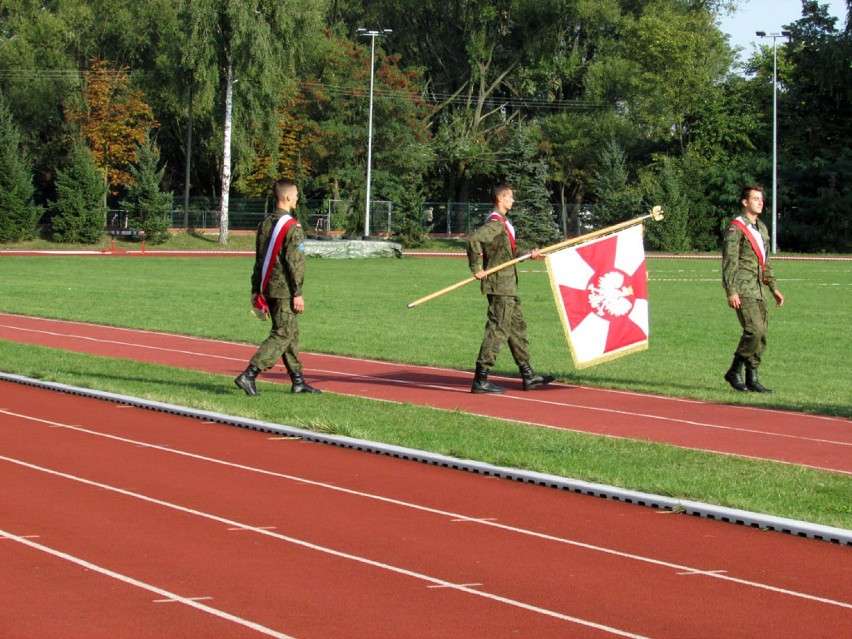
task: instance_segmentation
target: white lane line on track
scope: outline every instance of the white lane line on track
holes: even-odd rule
[[[624,416],[663,421],[692,426],[784,438],[843,446],[852,446],[852,442],[847,442],[779,433],[775,432],[736,427],[638,412],[583,405],[507,394],[491,396],[498,401],[516,401],[567,408],[620,415]],[[312,369],[317,373],[344,375],[348,377],[382,381],[388,384],[468,393],[467,388],[462,389],[455,387],[394,379],[385,377],[318,369]]]
[[[852,442],[846,442],[737,427],[637,412],[578,404],[505,394],[493,396],[498,401],[516,401],[527,402],[539,405],[546,405],[646,419],[662,421],[696,427],[738,432],[835,445],[852,446]],[[240,358],[218,355],[202,352],[154,346],[136,343],[101,339],[84,336],[63,334],[39,329],[31,329],[15,327],[6,327],[17,330],[100,343],[171,353],[177,353],[199,357],[236,362],[245,362]],[[380,375],[368,375],[327,369],[313,368],[314,372],[350,378],[356,378],[373,381],[380,381],[387,384],[409,387],[422,388],[453,392],[463,392],[467,395],[467,388],[394,379]],[[526,421],[527,424],[580,432],[589,432],[584,430],[566,428],[537,422]]]
[[[673,397],[641,392],[608,388],[603,388],[573,384],[555,382],[551,385],[571,389],[578,389],[603,394],[619,395],[646,399],[651,398],[658,401],[674,404],[685,404],[691,406],[711,406],[715,404],[701,400],[678,397]],[[308,353],[313,358],[325,358],[375,364],[396,368],[404,371],[419,370],[432,370],[446,373],[459,374],[459,370],[432,366],[427,366],[403,364],[396,364],[392,362],[342,355],[334,355],[323,353]],[[725,404],[724,408],[739,412],[753,412],[765,414],[789,415],[796,412],[755,406]],[[849,424],[850,420],[840,417],[807,413],[807,418],[818,421],[837,422],[844,424]],[[518,379],[494,374],[495,379],[519,381]],[[214,340],[206,340],[210,342],[234,345],[232,342],[218,342]],[[470,373],[466,373],[466,384],[470,379]],[[459,387],[444,387],[458,391]],[[529,398],[528,401],[539,401],[534,398]],[[241,344],[248,349],[256,348]],[[249,355],[255,351],[250,349]],[[465,393],[469,391],[462,389]]]
[[[0,312],[0,318],[12,318],[27,321],[33,321],[51,324],[78,326],[101,330],[129,333],[136,335],[156,335],[190,341],[195,341],[203,343],[208,343],[212,342],[220,344],[247,347],[244,343],[221,340],[212,340],[208,338],[164,332],[155,330],[105,325],[93,323],[18,314]],[[4,328],[27,330],[34,330],[12,325],[0,325]]]
[[[768,461],[788,466],[801,467],[847,475],[852,475],[852,471],[843,469],[782,460],[711,448],[699,447],[680,446],[681,448],[706,452],[725,456],[748,459],[759,461]],[[585,435],[594,435],[619,440],[630,440],[636,438],[625,435],[617,435],[595,431],[523,420],[504,418],[490,414],[467,410],[466,414],[474,416],[505,421],[513,423]],[[337,391],[333,392],[338,395],[363,399],[365,395]],[[402,404],[402,402],[388,399],[370,398],[374,401]],[[441,411],[450,411],[455,410],[426,405],[430,409]],[[667,443],[661,439],[653,443]],[[671,511],[664,511],[660,514],[666,514]]]
[[[481,587],[484,585],[481,583],[468,583],[464,584],[455,584],[459,586],[470,587]],[[431,585],[426,587],[429,589],[439,589],[444,588],[447,586]]]
[[[705,570],[568,539],[500,523],[490,518],[476,517],[429,507],[396,499],[295,476],[263,469],[151,444],[114,435],[106,434],[76,426],[66,426],[71,430],[136,446],[147,447],[155,450],[205,462],[316,487],[340,493],[448,518],[453,521],[467,522],[570,546],[671,569],[677,572],[686,572],[791,596],[852,609],[852,604],[781,588],[766,584],[738,578],[711,570]],[[64,426],[60,423],[6,411],[0,412],[26,420],[56,426]],[[258,531],[257,526],[239,526]],[[14,463],[11,459],[0,457]]]
[[[71,339],[75,339],[102,344],[137,348],[143,350],[148,350],[182,354],[229,361],[244,361],[238,358],[213,354],[209,353],[148,345],[135,342],[126,342],[92,337],[80,335],[72,335],[40,329],[34,329],[11,326],[4,326],[3,328],[64,338]]]
[[[295,639],[290,636],[237,616],[198,602],[198,598],[184,597],[153,585],[113,571],[80,558],[44,545],[33,542],[28,539],[0,529],[0,537],[13,541],[111,578],[158,595],[162,600],[180,603],[205,613],[248,628],[263,634],[280,639]]]
[[[180,603],[180,600],[172,599],[155,599],[153,603]],[[193,601],[212,600],[213,598],[209,596],[204,596],[202,597],[187,597],[186,599]]]
[[[322,546],[300,539],[267,530],[208,513],[80,477],[0,455],[0,460],[33,470],[98,488],[184,513],[193,516],[223,524],[230,527],[239,527],[301,547],[338,558],[351,561],[428,583],[433,586],[439,586],[552,618],[600,630],[614,635],[631,639],[650,639],[643,635],[639,635],[613,627],[568,615],[513,599],[482,591],[396,566]],[[174,596],[187,605],[200,606],[194,602],[151,586],[147,587],[164,596]],[[49,552],[76,562],[82,565],[83,561],[45,548]],[[11,535],[0,530],[0,534],[9,537]],[[28,541],[28,545],[37,546]]]
[[[0,318],[6,317],[24,320],[85,327],[100,330],[128,333],[132,335],[155,335],[192,342],[198,342],[205,346],[211,344],[233,346],[246,349],[249,357],[257,347],[243,343],[143,329],[109,326],[78,321],[41,318],[0,312]],[[458,370],[434,366],[411,365],[351,356],[322,353],[304,353],[315,358],[325,358],[375,364],[406,370],[414,368],[418,370],[431,370],[459,374]],[[589,390],[593,390],[597,393],[622,395],[648,398],[671,403],[705,405],[704,401],[685,398],[674,397],[624,390],[564,384],[564,386]],[[0,328],[44,333],[58,336],[84,339],[98,343],[101,339],[64,333],[56,333],[12,325],[0,324]],[[726,408],[742,411],[765,413],[789,414],[789,411],[754,406],[738,405],[726,405]],[[847,419],[824,415],[807,414],[810,419],[822,421],[833,421],[848,423]],[[208,352],[185,351],[175,351],[200,356],[210,356]],[[224,360],[244,362],[244,359],[219,356]],[[116,344],[130,346],[138,345],[138,342],[115,342]],[[495,374],[494,378],[509,379]]]

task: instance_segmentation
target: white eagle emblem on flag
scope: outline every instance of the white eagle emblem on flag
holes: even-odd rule
[[[633,295],[633,288],[629,286],[623,286],[625,278],[623,274],[616,271],[611,271],[601,276],[598,280],[598,285],[589,285],[589,304],[601,318],[607,315],[619,317],[627,315],[633,306],[632,301],[628,298]]]
[[[648,347],[649,326],[648,321],[647,277],[641,227],[637,225],[606,237],[563,249],[547,255],[547,264],[555,299],[576,368],[582,368],[613,359]]]

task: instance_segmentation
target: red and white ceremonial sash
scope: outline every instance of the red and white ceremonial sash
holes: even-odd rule
[[[509,237],[513,256],[514,256],[516,243],[515,236],[515,228],[508,219],[497,212],[493,210],[486,220],[486,223],[493,219],[500,221],[505,227]]]
[[[740,216],[732,221],[733,225],[740,229],[748,240],[758,258],[761,269],[761,278],[764,284],[768,283],[764,277],[766,256],[766,251],[763,239],[759,231],[753,225],[749,224]]]
[[[576,368],[580,369],[649,348],[649,315],[646,266],[641,225],[636,225],[609,236],[559,250],[547,255],[546,262],[557,307]]]
[[[291,226],[298,224],[297,219],[288,214],[284,214],[276,223],[271,236],[264,259],[261,275],[261,286],[260,291],[254,306],[261,314],[268,314],[268,305],[264,296],[269,283],[275,262],[279,254],[283,240]]]

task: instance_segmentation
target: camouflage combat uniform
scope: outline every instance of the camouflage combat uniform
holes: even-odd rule
[[[507,342],[517,366],[528,364],[530,359],[526,325],[518,295],[518,276],[516,268],[512,266],[493,273],[481,281],[481,292],[487,295],[488,302],[487,321],[484,335],[476,364],[487,369],[493,366],[500,351]],[[474,274],[479,271],[479,256],[482,255],[482,269],[487,270],[502,263],[509,261],[515,257],[508,232],[503,223],[496,219],[491,219],[477,229],[468,239],[467,252],[470,270]]]
[[[765,267],[762,274],[759,259],[746,236],[741,229],[731,223],[727,230],[723,245],[722,273],[723,285],[728,296],[739,294],[741,305],[737,313],[743,332],[735,354],[752,369],[757,370],[766,346],[766,333],[768,325],[767,304],[767,289],[771,292],[776,291],[776,281],[767,255],[764,263]],[[764,247],[769,247],[769,235],[766,227],[759,219],[755,225],[763,239]],[[743,216],[743,221],[748,225],[748,220]]]
[[[297,316],[292,306],[292,298],[301,296],[305,270],[305,261],[303,251],[304,234],[301,226],[297,223],[289,228],[282,242],[280,251],[273,266],[267,289],[264,293],[272,323],[270,334],[260,346],[251,360],[251,364],[263,371],[273,367],[280,356],[289,373],[301,373],[302,364],[299,358],[299,337]],[[264,218],[258,226],[256,240],[256,260],[251,278],[252,294],[260,293],[263,263],[273,230],[280,217],[285,214],[285,210],[277,210]]]

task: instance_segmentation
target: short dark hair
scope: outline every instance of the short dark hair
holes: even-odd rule
[[[273,186],[273,192],[277,201],[283,201],[287,191],[293,188],[298,188],[294,180],[286,178],[278,179]]]
[[[742,188],[741,195],[741,201],[748,199],[751,191],[758,191],[763,194],[764,190],[762,185],[758,184],[753,184],[751,185],[747,185]]]
[[[502,195],[507,191],[513,190],[513,187],[509,184],[505,182],[501,182],[493,186],[492,191],[492,201],[496,203],[498,197]]]

